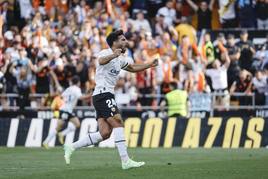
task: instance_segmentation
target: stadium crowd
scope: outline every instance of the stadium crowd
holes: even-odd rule
[[[220,105],[229,105],[230,95],[236,92],[247,94],[256,93],[256,104],[265,105],[265,94],[268,90],[268,35],[264,44],[257,47],[250,41],[246,30],[241,31],[240,37],[230,34],[226,35],[219,33],[216,39],[212,39],[209,32],[212,27],[215,8],[219,11],[219,22],[223,28],[233,28],[238,27],[249,28],[268,29],[268,0],[244,0],[232,1],[216,0],[195,2],[188,0],[184,2],[180,0],[139,0],[134,1],[124,0],[108,0],[104,1],[82,0],[12,0],[1,2],[0,17],[0,67],[1,93],[19,93],[19,100],[14,100],[11,96],[10,100],[2,100],[2,106],[34,106],[35,99],[29,98],[29,94],[44,94],[48,95],[39,102],[43,105],[48,105],[50,97],[60,92],[69,86],[71,77],[79,74],[81,81],[81,88],[84,93],[90,93],[94,87],[94,77],[96,66],[96,58],[99,51],[107,46],[105,39],[107,34],[114,29],[123,29],[129,42],[128,56],[134,59],[135,63],[143,63],[159,57],[160,61],[159,67],[135,74],[122,72],[116,88],[116,95],[120,95],[122,104],[126,100],[128,105],[144,106],[155,106],[159,104],[159,98],[147,98],[144,94],[154,95],[159,94],[165,94],[170,91],[170,83],[175,82],[179,88],[190,92],[221,93],[222,97],[218,100]],[[189,16],[195,13],[197,18],[197,25],[195,29],[191,24]],[[201,43],[197,44],[201,29],[208,29],[207,33],[202,36]],[[251,104],[249,98],[240,98],[239,103],[244,105]]]

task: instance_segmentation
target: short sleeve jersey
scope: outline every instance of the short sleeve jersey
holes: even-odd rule
[[[103,92],[109,92],[113,94],[114,94],[114,88],[119,77],[120,70],[122,69],[126,69],[129,64],[131,63],[128,57],[127,57],[123,55],[118,56],[120,57],[115,58],[108,63],[104,65],[101,65],[97,63],[96,73],[95,78],[96,86],[94,90],[93,95],[97,95]],[[106,56],[113,54],[113,51],[110,49],[105,49],[101,51],[100,52],[97,57],[98,58]]]
[[[76,106],[77,102],[82,95],[81,89],[78,86],[74,85],[69,87],[62,93],[63,100],[64,102],[61,108],[60,109],[60,110],[65,111],[71,113],[72,113],[75,106]]]

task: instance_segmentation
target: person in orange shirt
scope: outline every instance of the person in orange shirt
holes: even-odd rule
[[[179,48],[178,53],[179,60],[182,65],[183,63],[183,71],[184,69],[187,74],[187,78],[185,80],[185,89],[189,92],[193,90],[194,80],[194,76],[192,71],[193,69],[193,57],[197,57],[197,56],[201,57],[196,44],[195,43],[191,43],[190,40],[189,36],[185,35],[182,37],[182,41]],[[202,58],[201,59],[202,61]]]
[[[173,61],[177,59],[176,54],[177,56],[176,51],[177,53],[177,48],[176,46],[171,40],[170,34],[167,32],[165,32],[162,36],[162,44],[163,42],[160,55],[166,54],[171,57],[171,61]]]
[[[197,43],[191,43],[189,36],[185,35],[182,38],[182,39],[179,49],[179,56],[181,59],[182,64],[186,65],[187,64],[191,61],[189,60],[192,59],[193,55],[193,54],[197,56],[200,56],[200,53],[196,44]]]
[[[166,54],[167,55],[162,56],[161,59],[159,66],[160,68],[160,72],[162,75],[162,81],[160,85],[161,87],[161,94],[166,94],[171,91],[170,87],[170,83],[173,82],[173,78],[172,67],[171,57]]]
[[[155,92],[156,80],[156,76],[155,69],[148,69],[144,71],[137,73],[136,77],[137,79],[137,87],[140,94],[154,94]],[[159,54],[159,50],[156,46],[156,42],[152,39],[151,40],[151,36],[147,34],[147,36],[142,42],[141,49],[140,53],[136,53],[137,58],[137,63],[144,63],[151,60],[156,58]],[[155,101],[154,102],[153,98],[140,97],[138,100],[138,107],[139,105],[146,106],[151,106],[153,105]]]

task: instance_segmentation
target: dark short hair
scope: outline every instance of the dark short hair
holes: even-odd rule
[[[73,76],[72,80],[72,84],[75,85],[79,83],[80,81],[80,77],[76,75],[74,76]]]
[[[120,30],[116,30],[112,32],[107,36],[106,41],[110,48],[112,47],[114,42],[119,39],[117,38],[122,35],[124,35],[123,30],[119,29]]]

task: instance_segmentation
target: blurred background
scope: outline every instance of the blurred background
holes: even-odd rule
[[[81,80],[81,88],[84,93],[91,93],[94,88],[94,78],[96,66],[96,55],[102,49],[107,47],[105,40],[106,36],[114,29],[123,28],[130,45],[127,54],[136,63],[144,63],[159,57],[159,67],[135,74],[122,71],[116,87],[116,98],[118,105],[124,108],[140,111],[144,109],[165,109],[165,100],[167,94],[177,89],[187,93],[179,94],[186,96],[187,109],[177,113],[183,116],[190,116],[192,111],[206,111],[213,115],[213,110],[224,111],[231,109],[253,109],[268,105],[268,0],[205,0],[201,1],[183,0],[108,0],[104,1],[82,0],[1,0],[0,14],[0,77],[1,107],[2,111],[41,109],[49,109],[54,98],[70,85],[70,79],[75,75],[79,75]],[[78,106],[92,106],[91,100],[85,103],[79,102]]]
[[[0,160],[0,178],[89,178],[172,178],[233,178],[268,178],[267,162],[268,130],[268,0],[89,0],[0,0]],[[118,28],[122,28],[129,42],[129,47],[127,51],[128,61],[135,63],[145,63],[159,58],[159,66],[139,73],[131,73],[121,70],[115,91],[115,98],[124,122],[126,143],[137,160],[144,160],[149,164],[143,169],[124,173],[119,170],[119,163],[116,157],[115,150],[87,148],[79,152],[74,158],[71,168],[64,165],[62,147],[49,150],[27,148],[31,147],[42,147],[42,143],[50,131],[56,130],[58,110],[61,104],[60,93],[70,85],[71,78],[75,75],[80,76],[82,93],[91,94],[95,86],[96,57],[99,51],[108,47],[105,40],[109,33]],[[83,102],[79,101],[74,112],[81,122],[81,126],[65,136],[65,144],[71,143],[87,135],[98,130],[91,99]],[[113,135],[108,139],[96,145],[99,147],[115,147]],[[56,136],[49,142],[49,147],[60,146]],[[198,148],[191,150],[183,150],[179,148]]]

